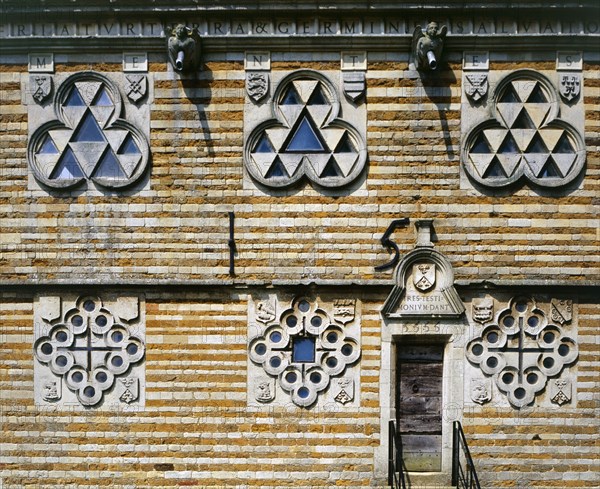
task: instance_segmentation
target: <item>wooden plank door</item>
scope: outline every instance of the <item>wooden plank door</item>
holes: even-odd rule
[[[444,345],[440,344],[432,345],[406,345],[398,344],[397,383],[397,421],[403,445],[403,456],[407,471],[419,471],[432,472],[441,471],[442,435],[442,397],[443,355]]]

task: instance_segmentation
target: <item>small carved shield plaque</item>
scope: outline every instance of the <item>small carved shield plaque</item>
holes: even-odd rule
[[[339,299],[334,301],[334,319],[338,322],[344,325],[354,320],[355,315],[356,299]]]
[[[131,74],[126,76],[126,85],[125,89],[127,96],[131,101],[135,103],[141,99],[146,95],[147,91],[147,76],[140,74]]]
[[[481,99],[487,94],[488,88],[488,75],[483,73],[473,74],[466,75],[465,92],[468,97],[475,101],[479,101]]]
[[[435,284],[436,271],[435,264],[431,263],[421,263],[413,265],[413,282],[416,288],[424,292],[432,288]]]
[[[274,379],[264,379],[257,384],[255,393],[255,397],[257,401],[265,403],[273,401],[275,397],[275,383]]]
[[[492,320],[494,311],[494,303],[492,297],[488,297],[481,299],[474,299],[472,305],[472,314],[473,320],[482,324]]]
[[[248,94],[250,98],[257,102],[259,101],[267,95],[269,87],[269,74],[262,72],[248,72],[246,79],[246,89]]]
[[[272,302],[268,301],[261,301],[256,304],[256,319],[261,322],[265,324],[271,322],[275,319],[276,315],[275,306]]]
[[[489,379],[471,379],[471,399],[475,402],[479,404],[483,404],[491,400],[491,383]]]
[[[349,71],[343,73],[343,87],[345,95],[350,99],[355,102],[361,98],[364,95],[366,87],[366,76],[364,71]]]
[[[551,299],[551,318],[553,322],[556,322],[562,325],[571,322],[572,318],[572,300],[567,300]]]
[[[51,94],[52,88],[52,79],[50,76],[40,75],[30,76],[30,85],[33,98],[39,103],[41,103]]]
[[[580,93],[581,79],[580,75],[576,74],[560,74],[560,84],[559,88],[561,96],[565,101],[570,102],[574,100],[578,97]]]
[[[572,394],[571,381],[566,379],[557,379],[550,382],[550,397],[552,402],[562,406],[564,404],[571,400]]]
[[[334,400],[339,403],[344,405],[354,399],[354,381],[347,377],[343,377],[334,380],[332,388],[334,388],[332,392],[334,396]]]
[[[128,404],[138,399],[139,395],[139,379],[132,377],[127,377],[118,379],[117,387],[117,391],[120,401],[124,402]]]
[[[48,379],[43,382],[43,392],[42,396],[44,400],[50,402],[60,400],[62,396],[62,383],[60,379]]]

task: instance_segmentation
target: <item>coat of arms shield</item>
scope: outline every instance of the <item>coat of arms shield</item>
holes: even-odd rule
[[[431,263],[421,263],[413,265],[413,282],[416,288],[423,292],[424,292],[430,289],[435,285],[436,273],[436,268],[435,264]]]

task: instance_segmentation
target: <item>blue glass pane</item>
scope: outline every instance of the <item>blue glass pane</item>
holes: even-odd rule
[[[321,177],[338,177],[343,176],[343,175],[339,167],[333,157],[331,157],[320,176]]]
[[[520,129],[536,129],[535,125],[529,116],[527,111],[523,110],[519,115],[513,124],[511,128]]]
[[[78,91],[76,87],[73,87],[72,91],[71,92],[64,103],[64,106],[84,106],[86,105]]]
[[[327,98],[323,92],[321,85],[319,84],[311,96],[308,102],[308,105],[328,105],[329,103],[327,99]]]
[[[551,159],[549,159],[549,160],[543,168],[539,176],[542,178],[547,178],[562,177],[562,176]],[[529,318],[532,319],[538,319],[536,318]]]
[[[307,117],[304,117],[301,121],[297,129],[289,143],[286,150],[292,152],[306,152],[310,151],[315,152],[321,152],[325,151],[324,147],[318,138]]]
[[[520,153],[517,145],[514,139],[510,133],[508,133],[507,136],[501,145],[498,151],[501,154],[511,154]]]
[[[571,154],[575,152],[566,134],[567,133],[563,133],[558,142],[553,152],[561,154]]]
[[[538,84],[534,90],[532,92],[527,100],[527,102],[532,103],[547,103],[547,99],[541,88],[539,84]]]
[[[109,149],[104,155],[100,161],[95,172],[94,173],[93,177],[112,178],[126,178],[126,176],[121,168],[115,155],[113,151]]]
[[[492,152],[487,141],[483,134],[484,133],[480,133],[476,140],[471,149],[471,153],[478,154],[488,154]]]
[[[61,157],[57,165],[54,169],[50,176],[50,179],[65,179],[82,178],[84,175],[71,149],[67,148]]]
[[[512,86],[509,86],[500,99],[499,102],[506,103],[513,103],[518,102],[520,101]]]
[[[290,86],[286,93],[281,102],[281,105],[297,105],[302,104],[301,98],[300,97],[294,87],[290,85]]]
[[[493,177],[502,177],[506,178],[507,176],[503,168],[499,162],[495,157],[492,162],[489,166],[484,174],[484,178]]]
[[[77,142],[104,142],[105,139],[101,130],[97,122],[91,113],[88,111],[83,118],[82,122],[70,141]]]
[[[338,144],[334,152],[337,153],[356,153],[357,151],[353,144],[352,143],[348,135],[348,133],[345,133]]]
[[[277,177],[287,177],[289,176],[284,166],[279,158],[276,158],[274,162],[270,168],[265,176],[266,179]]]
[[[141,154],[141,153],[131,134],[128,134],[118,151],[118,154]]]
[[[44,142],[40,148],[38,152],[38,154],[55,154],[59,153],[59,152],[50,136],[46,136]]]
[[[293,340],[292,351],[292,361],[302,363],[311,363],[315,361],[315,338],[297,338]]]
[[[266,134],[263,134],[263,135],[259,141],[256,145],[253,152],[256,153],[274,153],[275,151],[269,139]]]
[[[526,152],[529,153],[547,153],[548,151],[542,139],[539,134],[536,134],[528,147]]]
[[[105,88],[103,86],[99,91],[94,100],[92,104],[92,105],[99,106],[109,106],[113,105],[113,103]]]
[[[303,399],[307,398],[308,397],[310,393],[309,389],[305,387],[301,387],[298,391],[298,396]]]

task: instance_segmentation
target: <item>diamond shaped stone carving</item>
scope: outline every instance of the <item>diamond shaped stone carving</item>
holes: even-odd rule
[[[140,366],[145,354],[143,319],[139,310],[139,300],[135,297],[125,298],[121,301],[106,303],[98,296],[82,296],[73,301],[65,300],[59,301],[60,315],[51,321],[44,312],[50,302],[40,299],[38,309],[41,323],[37,324],[34,347],[36,386],[41,392],[43,401],[54,401],[76,399],[82,406],[97,406],[102,404],[107,395],[114,397],[115,385],[124,384],[128,393],[123,391],[115,399],[130,404],[140,396],[139,377],[144,371]],[[126,302],[128,310],[135,311],[128,322],[118,315]]]
[[[28,149],[28,160],[37,180],[47,186],[60,189],[74,187],[86,181],[91,181],[103,187],[118,188],[128,186],[139,179],[147,167],[149,158],[149,148],[146,138],[139,129],[129,122],[121,118],[122,102],[120,92],[106,76],[92,72],[82,72],[69,77],[57,90],[54,103],[56,119],[41,126],[30,138]]]
[[[493,118],[477,126],[467,135],[463,150],[463,165],[470,178],[483,185],[491,187],[505,187],[523,179],[544,187],[556,187],[566,185],[579,176],[585,164],[585,147],[582,136],[573,126],[560,118],[557,92],[548,79],[539,73],[528,70],[521,70],[510,75],[500,82],[494,94],[491,111]]]
[[[354,125],[338,118],[340,105],[337,92],[333,84],[321,74],[307,70],[293,73],[280,82],[273,97],[273,113],[276,118],[265,121],[256,127],[247,140],[244,154],[246,167],[253,178],[263,185],[274,188],[289,187],[305,177],[322,187],[341,187],[353,181],[361,174],[366,162],[366,144]]]
[[[506,394],[510,403],[516,407],[522,407],[534,402],[536,396],[545,389],[550,379],[559,376],[565,367],[575,362],[578,356],[578,344],[562,327],[549,322],[546,313],[537,307],[533,299],[526,297],[516,297],[511,300],[507,308],[501,311],[493,322],[485,326],[481,334],[467,344],[466,355],[470,362],[478,366],[484,374],[491,376],[499,389]]]
[[[359,340],[348,333],[346,326],[333,319],[325,309],[303,297],[293,300],[291,307],[283,311],[275,322],[261,329],[259,333],[251,338],[248,349],[250,358],[254,364],[262,366],[263,371],[272,378],[276,378],[281,389],[290,395],[293,403],[302,407],[312,406],[317,400],[318,396],[329,388],[333,378],[343,375],[349,366],[357,362],[361,353]],[[342,404],[349,402],[354,398],[354,384],[346,386],[346,397]],[[335,396],[341,394],[336,391]]]

